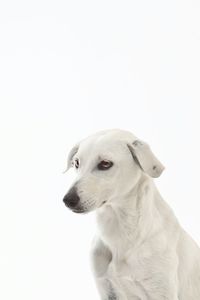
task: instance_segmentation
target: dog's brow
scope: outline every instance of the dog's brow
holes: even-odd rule
[[[98,155],[97,160],[98,162],[102,160],[103,160],[103,156],[102,155]]]
[[[110,160],[111,158],[107,155],[99,155],[98,157],[98,161],[106,160]]]

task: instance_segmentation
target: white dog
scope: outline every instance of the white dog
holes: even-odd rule
[[[65,204],[76,213],[82,213],[96,210],[99,233],[95,240],[92,255],[92,263],[98,289],[102,300],[200,300],[200,250],[194,241],[180,226],[172,211],[164,201],[156,188],[152,178],[160,176],[164,168],[146,143],[136,138],[132,133],[120,130],[115,129],[103,131],[88,137],[75,146],[70,152],[68,160],[68,169],[72,166],[77,170],[77,179],[64,198]]]

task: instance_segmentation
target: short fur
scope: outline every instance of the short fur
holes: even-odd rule
[[[114,129],[115,130],[102,131],[83,140],[71,150],[68,160],[68,169],[72,165],[75,158],[79,159],[81,165],[77,171],[77,178],[74,183],[80,200],[75,212],[88,212],[96,209],[98,229],[98,234],[94,240],[91,254],[93,271],[101,300],[200,300],[200,249],[188,234],[182,229],[172,211],[162,198],[155,185],[152,177],[158,177],[162,172],[164,167],[155,156],[147,144],[139,140],[130,132]],[[96,166],[101,159],[111,160],[114,164],[111,169],[104,171],[98,170]]]

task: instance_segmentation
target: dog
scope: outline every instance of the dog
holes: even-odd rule
[[[154,183],[153,178],[159,177],[164,170],[164,166],[156,157],[147,143],[139,139],[130,132],[117,129],[113,129],[98,132],[84,139],[72,148],[68,157],[67,170],[73,166],[77,173],[76,179],[63,199],[66,206],[76,213],[85,213],[96,210],[98,231],[93,243],[91,254],[92,269],[101,300],[200,300],[200,249],[190,236],[180,226],[173,212],[168,205],[162,198]]]

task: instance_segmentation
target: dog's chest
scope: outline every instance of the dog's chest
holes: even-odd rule
[[[108,280],[112,283],[113,289],[120,295],[119,299],[124,299],[133,300],[137,299],[147,300],[152,299],[157,300],[164,299],[166,291],[169,287],[168,286],[168,275],[174,262],[171,262],[171,268],[169,265],[168,257],[161,255],[152,255],[151,250],[141,246],[138,250],[134,250],[130,253],[126,253],[120,257],[115,257],[116,255],[114,252],[113,258],[108,267],[107,272],[107,276]]]
[[[118,221],[114,211],[111,207],[108,206],[108,207],[101,209],[99,213],[98,211],[97,217],[97,221],[101,236],[105,239],[111,241],[114,239],[116,239],[117,235],[121,234],[119,233],[120,230]]]
[[[146,289],[145,282],[145,278],[149,278],[149,274],[146,274],[145,268],[136,260],[138,259],[132,261],[131,266],[126,259],[117,260],[113,259],[108,267],[107,274],[107,278],[110,282],[117,296],[121,299],[129,299],[136,300],[140,299],[145,300],[149,300],[149,295]]]
[[[126,252],[130,245],[127,240],[128,234],[131,241],[131,233],[129,233],[129,228],[124,228],[124,224],[119,223],[118,218],[112,208],[109,207],[97,216],[98,227],[99,227],[101,237],[108,246],[112,253],[112,260],[108,267],[107,272],[107,277],[117,295],[121,299],[127,299],[136,300],[140,299],[144,300],[148,300],[143,287],[140,286],[140,278],[145,277],[145,271],[144,267],[140,263],[138,259],[137,253],[133,254],[130,262],[127,258],[126,260],[126,255],[130,255]]]
[[[168,259],[165,259],[160,248],[164,247],[166,243],[157,234],[153,239],[141,240],[137,237],[141,235],[137,225],[137,221],[132,214],[121,216],[117,215],[113,209],[108,207],[97,216],[97,220],[100,231],[100,237],[108,247],[112,253],[112,260],[109,265],[107,271],[107,278],[111,283],[113,288],[120,299],[129,299],[134,300],[138,299],[147,300],[151,299],[158,300],[162,299],[163,295],[165,294],[167,281],[165,277],[168,272]],[[159,254],[155,255],[155,249]],[[166,273],[162,271],[166,269]]]
[[[120,212],[116,213],[116,212],[111,206],[107,206],[99,211],[97,215],[97,220],[98,226],[102,240],[108,245],[110,249],[112,249],[121,248],[122,252],[124,247],[126,248],[128,247],[127,242],[131,241],[133,236],[132,236],[134,232],[134,218],[127,215],[123,212]]]

